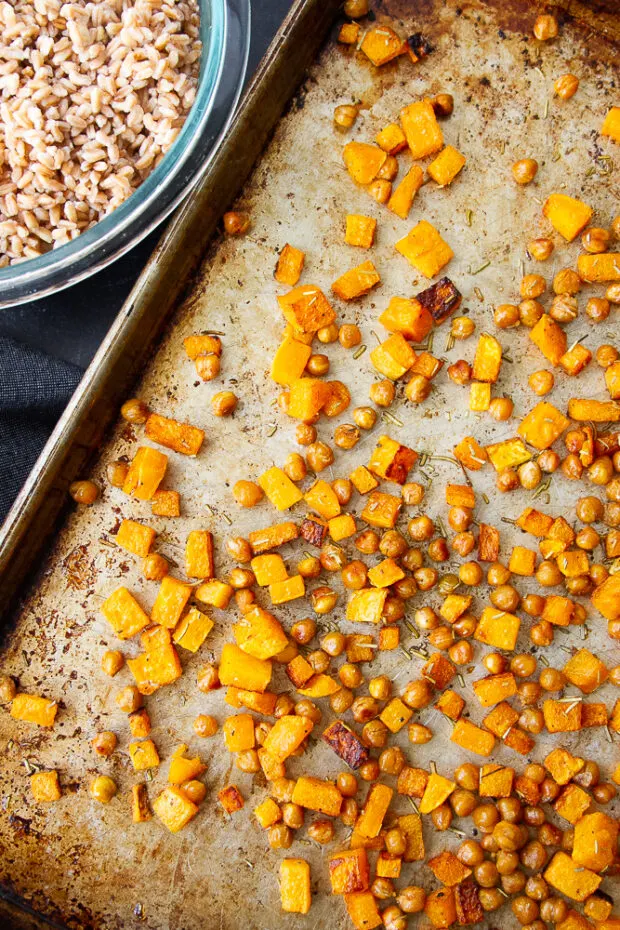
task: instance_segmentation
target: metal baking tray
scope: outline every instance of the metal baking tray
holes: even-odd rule
[[[324,287],[363,258],[343,243],[343,215],[354,211],[378,217],[378,241],[371,255],[382,276],[382,286],[362,301],[338,307],[340,319],[358,321],[369,349],[374,345],[377,316],[393,294],[408,295],[424,287],[392,246],[421,217],[435,223],[456,252],[448,270],[480,331],[486,329],[493,304],[513,300],[523,270],[533,270],[525,255],[525,241],[541,229],[540,204],[551,190],[566,190],[594,204],[602,224],[617,212],[616,154],[595,133],[614,97],[620,30],[611,5],[557,4],[564,22],[559,39],[542,47],[530,37],[536,9],[527,2],[386,0],[375,5],[376,18],[392,23],[404,35],[423,31],[436,51],[414,66],[403,60],[377,70],[335,41],[338,4],[332,0],[299,0],[281,29],[240,107],[234,126],[202,185],[168,228],[10,514],[0,540],[0,604],[5,628],[1,669],[18,677],[21,688],[50,695],[62,706],[52,736],[0,716],[0,921],[19,927],[147,928],[151,930],[271,930],[303,926],[301,918],[280,913],[277,874],[281,852],[270,850],[250,811],[266,793],[259,780],[236,771],[218,740],[197,742],[190,725],[198,711],[226,716],[223,694],[201,695],[195,688],[195,669],[221,649],[230,615],[214,613],[216,626],[200,655],[189,659],[181,682],[147,700],[162,759],[183,741],[208,762],[206,782],[213,796],[230,777],[246,796],[246,809],[229,820],[210,799],[184,832],[172,837],[157,823],[131,825],[127,794],[134,777],[126,750],[127,735],[112,698],[129,673],[110,681],[99,670],[99,656],[115,640],[97,608],[121,579],[148,607],[156,589],[112,543],[121,515],[144,519],[160,531],[156,548],[176,563],[189,530],[200,527],[215,531],[219,571],[229,568],[223,547],[230,517],[241,534],[275,519],[268,505],[237,515],[229,490],[233,482],[281,461],[294,445],[294,427],[273,406],[277,392],[266,374],[282,328],[272,271],[286,241],[307,251],[305,279]],[[352,184],[340,161],[345,138],[371,139],[409,100],[444,91],[454,93],[456,105],[444,135],[469,158],[463,175],[448,191],[424,185],[407,222],[395,218]],[[168,483],[182,494],[183,517],[165,522],[105,483],[106,464],[135,450],[141,436],[125,424],[113,425],[120,403],[131,393],[144,397],[154,410],[206,428],[206,446],[195,461],[171,454]],[[434,456],[450,454],[454,436],[470,432],[483,441],[511,436],[512,428],[466,414],[463,394],[443,377],[426,404],[413,410],[399,396],[389,419],[333,465],[334,477],[364,461],[381,431]],[[518,416],[532,407],[523,379],[542,364],[522,331],[501,334],[508,357],[499,387],[513,395]],[[289,853],[310,859],[316,892],[309,924],[329,930],[346,924],[342,903],[328,896],[323,851],[302,835]],[[222,377],[213,384],[199,383],[181,345],[186,334],[207,329],[223,332]],[[364,403],[373,376],[367,353],[355,360],[337,345],[328,348],[332,376],[348,383],[355,404]],[[443,772],[464,756],[450,743],[446,721],[430,708],[420,716],[437,734],[428,746],[404,750],[422,766],[434,760]],[[58,767],[65,797],[45,810],[31,804],[27,774],[33,766]],[[501,499],[483,472],[475,487],[489,498],[476,515],[493,523],[516,516],[530,498],[522,491]],[[452,464],[436,458],[426,468],[428,511],[441,512],[444,482],[460,479]],[[95,507],[76,512],[66,506],[68,483],[90,473],[105,491]],[[217,232],[220,216],[234,199],[253,219],[248,236],[226,240]],[[320,740],[290,770],[334,776],[341,766]],[[372,666],[402,682],[418,676],[423,659],[387,652]],[[566,735],[566,745],[607,761],[618,753],[598,731]],[[86,786],[95,770],[114,774],[121,791],[106,808],[90,802]],[[511,162],[528,154],[540,159],[541,169],[536,183],[524,191],[508,181]],[[234,417],[218,421],[210,414],[209,397],[230,384],[242,400]],[[362,105],[359,120],[348,138],[332,128],[333,107],[353,99]],[[94,760],[88,741],[101,728],[119,732],[119,751],[108,761]],[[581,77],[580,93],[565,105],[552,98],[553,79],[571,69]],[[612,319],[594,331],[582,318],[571,326],[570,335],[592,344],[618,337]],[[565,512],[574,490],[554,479],[540,501],[549,512]],[[452,360],[473,354],[473,341],[444,349],[447,332],[437,331],[435,351]],[[559,247],[543,274],[573,263],[578,246]],[[459,837],[424,828],[428,848],[456,847]],[[601,627],[588,624],[589,647],[614,659]],[[594,367],[577,382],[583,395],[604,395]],[[547,651],[552,664],[561,664],[578,634]],[[424,864],[413,864],[404,874],[407,881],[427,881]],[[278,613],[287,624],[304,613],[295,602]],[[515,538],[511,525],[501,523],[503,553]],[[501,745],[496,758],[517,766],[521,760]],[[562,405],[575,385],[563,383],[553,396]],[[148,789],[152,798],[165,779],[166,762]],[[325,440],[345,415],[319,427]],[[549,750],[549,738],[540,737],[534,757]],[[470,699],[470,682],[458,690]]]

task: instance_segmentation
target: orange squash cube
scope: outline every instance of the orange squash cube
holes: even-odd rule
[[[379,783],[374,783],[370,788],[362,811],[356,823],[356,831],[364,837],[373,838],[378,836],[383,825],[383,821],[393,797],[394,791],[389,786]]]
[[[609,575],[607,579],[595,588],[591,596],[592,605],[608,620],[614,620],[620,618],[620,574]]]
[[[573,756],[570,752],[562,747],[558,747],[548,754],[544,761],[545,767],[553,779],[560,785],[565,785],[584,768],[585,762],[583,758]]]
[[[397,649],[400,643],[400,631],[398,626],[389,626],[387,627],[383,627],[379,630],[378,645],[380,651],[391,651]]]
[[[543,213],[559,233],[569,242],[574,240],[590,222],[593,214],[593,209],[583,202],[567,195],[554,193],[549,196],[543,207]]]
[[[593,399],[573,398],[568,401],[568,416],[572,419],[580,422],[591,421],[597,423],[608,422],[618,422],[620,419],[620,405],[614,401],[598,401]]]
[[[460,718],[455,724],[450,740],[461,747],[481,756],[489,756],[493,751],[495,744],[495,738],[493,734],[486,730],[484,730],[464,718]]]
[[[486,383],[475,382],[470,385],[469,408],[472,412],[483,412],[489,409],[491,401],[491,385]]]
[[[135,555],[143,558],[147,556],[149,552],[156,535],[156,531],[152,528],[136,521],[125,519],[122,522],[115,539],[118,545]]]
[[[380,276],[372,262],[369,260],[341,275],[331,286],[332,290],[340,299],[350,301],[366,294],[381,281]]]
[[[483,720],[483,726],[500,739],[505,739],[507,735],[518,721],[519,715],[509,704],[502,702],[495,707]]]
[[[553,518],[531,507],[526,507],[516,521],[517,526],[526,532],[540,538],[547,536],[554,522]]]
[[[607,680],[609,672],[606,666],[600,659],[587,649],[582,648],[565,664],[563,671],[567,679],[585,694],[592,693]]]
[[[529,337],[539,349],[545,358],[555,366],[560,365],[560,360],[567,351],[567,337],[563,329],[547,314],[543,314],[538,321],[529,331]]]
[[[318,811],[332,817],[339,816],[342,803],[342,795],[334,783],[313,777],[302,776],[296,781],[292,796],[292,802],[298,804],[307,809]]]
[[[571,784],[566,787],[557,799],[553,805],[554,809],[558,815],[573,825],[578,822],[592,804],[592,800],[589,794],[577,785]]]
[[[384,24],[380,24],[368,29],[361,44],[360,49],[376,67],[380,67],[402,54],[406,49],[406,45],[393,29]]]
[[[347,143],[343,151],[343,159],[347,170],[355,182],[361,185],[368,185],[374,180],[386,161],[387,153],[376,145],[354,141]]]
[[[417,165],[413,165],[395,188],[388,200],[386,207],[402,219],[407,219],[412,205],[417,193],[421,187],[424,181],[424,171]]]
[[[581,699],[577,699],[573,702],[559,701],[548,699],[543,702],[543,714],[546,727],[549,733],[564,732],[575,732],[581,729],[582,706]]]
[[[442,884],[451,887],[458,884],[466,879],[472,874],[472,870],[461,862],[454,854],[446,850],[430,859],[428,865],[438,881]]]
[[[612,864],[614,857],[614,852],[617,846],[619,826],[617,820],[602,812],[594,812],[583,816],[575,825],[575,830],[572,857],[577,866],[581,866],[596,872],[601,872]]]
[[[424,678],[432,683],[434,687],[441,690],[447,686],[452,680],[456,674],[455,666],[442,654],[437,652],[433,654],[427,662],[423,665],[421,673]]]
[[[286,386],[300,379],[305,369],[312,352],[311,346],[307,345],[296,339],[286,336],[278,348],[273,359],[270,376],[276,383]]]
[[[387,308],[379,317],[379,321],[389,332],[400,333],[409,341],[416,343],[422,343],[433,327],[433,319],[429,311],[420,304],[418,300],[398,297],[392,297]]]
[[[274,275],[275,279],[280,283],[293,287],[298,283],[300,277],[304,266],[305,258],[305,253],[287,243],[281,251]]]
[[[559,438],[569,425],[569,420],[555,407],[551,403],[543,401],[536,405],[522,421],[518,431],[519,435],[538,450],[547,449]]]
[[[373,451],[368,467],[370,471],[382,478],[402,485],[406,483],[409,472],[418,460],[418,453],[384,434],[379,439],[377,445]]]
[[[226,748],[230,752],[242,752],[246,750],[254,749],[255,745],[254,718],[248,714],[236,714],[225,719],[223,726],[223,731]]]
[[[515,546],[512,550],[508,567],[510,572],[517,575],[526,576],[531,576],[535,574],[537,555],[535,551],[523,546]]]
[[[220,683],[225,686],[230,685],[245,690],[263,692],[267,689],[271,679],[272,669],[271,661],[258,659],[244,652],[235,644],[226,643],[223,647],[220,660],[219,673]]]
[[[329,399],[330,391],[329,384],[317,378],[304,377],[290,382],[289,389],[289,399],[287,410],[288,416],[305,421],[310,421],[319,414]]]
[[[478,560],[482,562],[494,562],[499,559],[500,547],[500,538],[499,531],[494,527],[482,522],[479,527],[478,542]]]
[[[178,623],[192,593],[191,586],[167,574],[161,581],[157,596],[151,611],[151,622],[158,624],[172,630]]]
[[[377,624],[381,621],[383,610],[388,594],[387,590],[383,588],[364,588],[352,593],[347,604],[346,611],[346,620],[353,622],[369,622]]]
[[[357,528],[354,517],[350,514],[343,514],[334,518],[330,519],[328,524],[330,537],[334,542],[338,542],[350,537],[355,534]]]
[[[278,804],[271,798],[267,798],[254,809],[254,814],[260,825],[266,829],[282,819],[282,811]]]
[[[465,702],[462,697],[452,690],[448,689],[441,694],[434,706],[438,710],[452,721],[458,720],[465,706]]]
[[[575,901],[583,901],[597,890],[603,878],[584,866],[580,866],[566,853],[562,851],[557,851],[544,873],[544,877],[548,884],[561,893]]]
[[[359,23],[353,22],[349,22],[342,25],[339,31],[338,38],[338,42],[342,44],[351,45],[357,44],[361,27],[360,27]]]
[[[326,520],[330,520],[340,515],[341,511],[341,505],[331,485],[322,479],[318,479],[312,487],[305,493],[304,498],[309,507],[317,512]]]
[[[426,770],[405,765],[399,774],[397,780],[397,792],[402,795],[418,798],[422,798],[424,794],[429,778],[429,774]]]
[[[145,446],[138,449],[129,467],[123,486],[123,492],[142,500],[149,500],[153,498],[166,473],[168,461],[168,456],[158,450]]]
[[[414,363],[416,356],[414,351],[401,333],[397,332],[388,337],[384,342],[371,351],[370,356],[371,361],[376,370],[391,380],[396,380],[404,375]]]
[[[180,495],[177,491],[157,489],[154,494],[151,501],[151,510],[153,515],[171,517],[176,517],[180,516]]]
[[[195,598],[203,603],[223,610],[227,608],[234,592],[232,586],[216,579],[212,579],[202,584],[198,585],[194,592]]]
[[[559,364],[569,376],[577,376],[582,372],[592,359],[592,352],[580,343],[576,343],[560,358]]]
[[[481,447],[473,437],[466,437],[453,448],[455,458],[467,469],[477,471],[482,469],[488,460],[488,455],[485,449]]]
[[[424,908],[424,912],[434,928],[440,928],[443,930],[452,926],[456,920],[456,913],[455,896],[453,888],[449,888],[445,887],[435,891],[427,896]]]
[[[210,531],[203,530],[193,530],[188,534],[185,553],[185,565],[186,573],[189,578],[210,579],[214,577],[213,537]]]
[[[343,850],[330,856],[328,864],[332,894],[348,894],[368,890],[370,876],[367,852],[363,846],[356,849]]]
[[[384,529],[390,529],[394,527],[396,523],[402,507],[402,499],[390,494],[378,491],[372,491],[369,496],[362,512],[360,518],[373,526]]]
[[[476,640],[482,642],[495,648],[507,651],[514,651],[520,628],[520,620],[517,616],[504,611],[499,611],[492,607],[486,607],[480,617],[474,636]]]
[[[620,280],[620,253],[616,252],[606,252],[599,254],[583,254],[578,257],[577,264],[577,270],[581,279],[590,283],[613,282]]]
[[[396,697],[391,699],[380,714],[380,719],[392,733],[398,732],[405,726],[412,716],[413,712],[400,698]]]
[[[433,278],[450,261],[454,254],[451,248],[442,238],[438,231],[428,221],[422,220],[404,237],[395,243],[396,250],[402,254],[416,270],[428,278]]]
[[[280,890],[282,910],[288,913],[308,914],[311,906],[311,889],[310,866],[304,859],[285,858],[280,862]]]
[[[428,167],[427,171],[430,177],[438,184],[443,187],[448,185],[452,182],[462,169],[466,162],[466,157],[451,145],[447,145],[439,154]]]
[[[420,814],[428,814],[443,804],[457,787],[455,783],[435,772],[430,774],[419,807]]]
[[[349,478],[357,491],[362,495],[368,493],[378,487],[378,482],[366,467],[362,465],[360,465],[350,473]]]
[[[150,624],[149,617],[126,587],[120,587],[109,596],[101,607],[101,611],[120,639],[126,639],[130,638]]]
[[[130,743],[128,749],[134,771],[145,771],[159,766],[160,762],[159,754],[153,741],[148,738],[142,741]]]
[[[356,214],[348,214],[346,219],[345,242],[350,245],[368,249],[373,245],[377,223],[374,218]]]
[[[401,110],[400,115],[401,124],[412,156],[414,160],[421,159],[436,152],[440,151],[443,145],[443,135],[435,115],[431,102],[426,99],[411,104]]]
[[[197,652],[204,642],[215,624],[206,614],[194,607],[192,607],[180,621],[174,629],[173,638],[174,643],[193,653]]]
[[[276,605],[288,602],[299,598],[305,596],[305,584],[303,576],[299,575],[294,575],[282,581],[271,583],[269,586],[269,593],[271,598],[272,604]]]
[[[198,813],[198,806],[189,800],[179,787],[167,786],[154,802],[153,807],[154,812],[171,833],[177,833]]]
[[[245,802],[237,786],[233,785],[229,785],[218,792],[218,799],[225,811],[229,814],[231,814],[243,808]]]
[[[373,587],[383,588],[388,587],[404,577],[405,573],[394,559],[388,558],[371,568],[368,573],[368,579]]]
[[[403,857],[404,862],[424,861],[425,857],[425,851],[421,817],[415,813],[398,817],[398,827],[404,835],[406,840],[406,848]]]
[[[391,856],[384,852],[380,852],[376,864],[376,875],[379,877],[392,878],[399,878],[402,866],[402,859],[399,857]]]
[[[517,686],[515,676],[509,672],[488,676],[478,680],[473,683],[473,690],[480,703],[484,707],[490,707],[499,703],[513,696],[517,693]]]
[[[514,780],[514,769],[492,763],[491,764],[483,765],[480,771],[479,788],[478,794],[482,797],[491,797],[495,798],[510,797],[513,790]]]
[[[262,587],[268,586],[272,582],[284,580],[289,576],[284,562],[282,558],[279,554],[263,554],[252,558],[250,565],[251,569],[254,573],[257,584]]]
[[[479,338],[472,368],[472,377],[477,381],[493,383],[498,380],[500,372],[502,360],[502,346],[496,338],[486,333],[482,333]]]
[[[368,751],[359,738],[346,724],[339,720],[335,720],[323,732],[322,739],[349,767],[355,770],[368,761],[369,755]]]
[[[345,894],[344,899],[348,914],[356,930],[372,930],[382,925],[383,921],[377,907],[376,899],[370,891]]]
[[[605,380],[608,391],[612,400],[616,400],[620,399],[620,362],[616,361],[605,370]]]
[[[291,480],[282,469],[274,466],[262,474],[258,479],[258,483],[270,501],[278,510],[283,511],[291,507],[302,499],[303,495],[299,489]]]
[[[151,440],[172,450],[188,456],[197,456],[203,443],[205,434],[203,430],[188,424],[181,423],[174,419],[151,412],[145,424],[145,435]]]
[[[388,154],[394,155],[403,150],[407,145],[407,141],[404,133],[399,125],[395,123],[391,123],[382,129],[375,138],[376,144]]]
[[[614,105],[607,113],[601,129],[601,134],[608,137],[614,141],[620,144],[620,107]]]
[[[55,770],[37,772],[30,776],[30,787],[35,801],[39,803],[49,803],[57,801],[61,798],[61,791],[58,778],[58,772]]]
[[[313,333],[325,326],[329,326],[335,319],[335,312],[321,289],[314,285],[309,284],[295,287],[286,294],[278,297],[278,303],[286,320],[294,330],[303,333]]]

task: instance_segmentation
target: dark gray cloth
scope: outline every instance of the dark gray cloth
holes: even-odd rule
[[[0,484],[0,523],[4,519],[14,499],[21,488],[59,417],[70,399],[82,376],[82,370],[76,366],[22,345],[8,338],[0,337],[0,470],[2,477]]]

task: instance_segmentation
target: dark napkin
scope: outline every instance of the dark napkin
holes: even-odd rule
[[[82,370],[76,366],[27,347],[5,337],[0,337],[0,471],[2,478],[0,485],[0,523],[3,521],[57,421],[70,399],[82,376]]]

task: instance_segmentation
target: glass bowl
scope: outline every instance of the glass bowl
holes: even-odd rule
[[[15,306],[63,289],[97,272],[133,247],[169,215],[200,180],[230,123],[240,95],[247,66],[250,31],[250,0],[199,0],[203,49],[199,85],[195,102],[179,135],[159,165],[130,197],[109,215],[69,243],[38,257],[0,269],[0,308]]]

